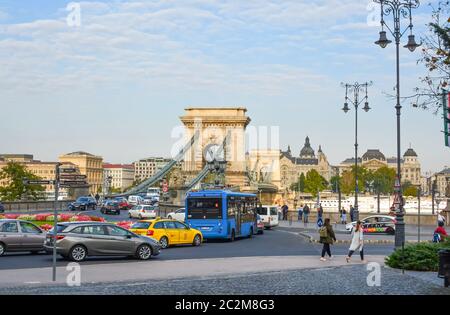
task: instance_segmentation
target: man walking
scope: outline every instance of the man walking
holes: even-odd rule
[[[303,209],[303,217],[304,223],[305,225],[309,223],[309,219],[310,209],[308,205],[306,203]]]
[[[300,205],[299,209],[298,210],[298,221],[300,222],[302,221],[303,213],[303,205]]]
[[[355,209],[352,204],[351,206],[350,204],[350,214],[351,222],[354,222],[355,220],[355,216],[354,218],[355,214]]]
[[[285,203],[282,208],[283,220],[287,220],[287,216],[289,208],[288,207]]]

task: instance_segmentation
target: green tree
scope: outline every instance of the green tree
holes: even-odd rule
[[[333,176],[330,180],[331,188],[334,193],[337,193],[338,191],[338,187],[342,190],[342,180],[343,180],[341,176],[335,175],[337,176]]]
[[[0,199],[4,201],[15,201],[19,200],[24,196],[33,200],[43,199],[43,193],[46,189],[40,185],[25,185],[23,182],[24,179],[35,180],[40,180],[41,178],[28,171],[24,165],[14,162],[9,162],[0,172],[0,180],[4,180],[9,184],[4,187],[0,187]]]
[[[412,182],[407,181],[402,184],[403,197],[404,196],[411,196],[416,197],[418,193],[418,188],[411,183]]]
[[[305,192],[311,193],[314,197],[317,196],[317,193],[323,191],[328,186],[328,182],[315,170],[314,169],[307,172],[305,180]]]
[[[380,168],[373,173],[374,187],[374,192],[382,194],[389,194],[393,193],[396,176],[396,171],[394,168],[390,168],[386,166]]]
[[[341,182],[341,190],[344,194],[348,194],[355,191],[355,166],[352,166],[351,170],[347,170],[343,172]],[[370,181],[372,175],[370,171],[364,167],[358,165],[358,192],[362,192],[366,190]]]
[[[305,190],[305,176],[302,172],[297,182],[293,183],[290,188],[293,191],[300,192],[304,192]]]

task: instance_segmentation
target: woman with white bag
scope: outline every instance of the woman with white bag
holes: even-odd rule
[[[352,240],[351,245],[349,251],[348,257],[346,259],[348,264],[350,262],[351,258],[355,251],[359,249],[360,253],[361,260],[363,263],[365,262],[364,257],[364,236],[363,227],[361,221],[358,221],[352,233]]]

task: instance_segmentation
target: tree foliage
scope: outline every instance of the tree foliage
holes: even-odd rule
[[[301,192],[305,192],[305,181],[306,179],[304,173],[301,173],[297,182],[293,183],[290,188],[292,191]]]
[[[25,185],[23,182],[24,179],[35,180],[40,180],[41,178],[28,171],[24,165],[14,162],[9,162],[0,172],[0,180],[5,180],[9,185],[0,188],[0,199],[4,201],[15,201],[19,200],[23,197],[26,197],[27,199],[38,200],[43,198],[44,187],[40,185]]]
[[[322,191],[327,188],[328,184],[324,177],[321,176],[317,171],[313,169],[307,172],[305,180],[305,192],[311,193],[313,196],[317,196],[317,193]]]
[[[413,106],[425,109],[433,109],[436,114],[442,106],[442,89],[448,89],[450,82],[450,20],[449,16],[450,10],[450,1],[438,1],[437,7],[430,4],[432,8],[432,13],[431,22],[427,24],[429,33],[422,38],[422,45],[421,49],[422,55],[418,62],[426,67],[427,73],[425,76],[420,78],[423,86],[415,88],[415,94],[404,99],[413,99]]]

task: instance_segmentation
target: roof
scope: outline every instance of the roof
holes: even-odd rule
[[[355,158],[348,158],[345,160],[340,164],[354,164],[355,162]],[[362,159],[361,161],[361,158],[358,158],[358,163],[361,163]]]
[[[410,148],[405,152],[404,157],[416,157],[418,156],[416,152],[411,148]]]
[[[65,155],[72,156],[76,156],[83,155],[90,156],[94,156],[94,155],[87,152],[81,151],[74,151],[76,152],[69,153]]]
[[[362,157],[363,160],[371,160],[373,159],[385,161],[386,159],[383,153],[381,153],[381,151],[377,149],[369,149]]]
[[[446,168],[444,169],[437,174],[442,174],[449,175],[450,173],[450,168]]]
[[[397,158],[395,157],[389,157],[391,158],[387,158],[386,160],[388,164],[396,164],[397,162]],[[402,159],[400,159],[400,162],[402,163],[405,161]]]
[[[105,163],[104,165],[103,163],[103,168],[108,169],[130,169],[134,170],[134,166],[131,164],[113,164]]]
[[[313,156],[315,155],[315,153],[310,144],[310,141],[308,135],[305,140],[305,143],[300,153],[300,157]]]

